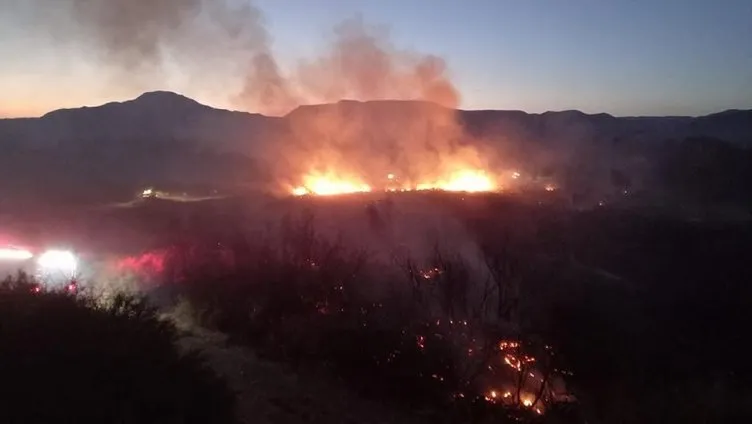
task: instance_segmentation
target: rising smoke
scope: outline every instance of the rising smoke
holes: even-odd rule
[[[203,81],[228,87],[227,81],[245,78],[248,86],[264,88],[257,91],[255,97],[245,96],[246,108],[263,111],[280,101],[275,97],[270,99],[268,87],[273,87],[282,80],[270,49],[270,37],[265,27],[262,13],[252,3],[240,0],[59,0],[52,2],[45,0],[7,0],[10,12],[42,35],[48,35],[51,42],[71,46],[98,65],[101,72],[112,71],[120,84],[130,84],[137,88],[139,83],[147,82],[151,85],[167,82],[170,67],[194,81]]]
[[[357,17],[348,20],[335,27],[333,44],[329,52],[314,60],[303,62],[297,70],[296,83],[301,89],[305,98],[312,98],[318,101],[331,102],[343,99],[373,100],[378,99],[418,99],[434,102],[447,107],[456,107],[459,102],[459,95],[446,74],[446,66],[442,58],[431,55],[422,55],[396,49],[390,42],[389,34],[386,30],[366,25],[362,18]]]
[[[368,24],[359,16],[346,20],[333,29],[329,45],[321,54],[300,60],[289,69],[282,69],[272,47],[272,39],[262,12],[249,0],[59,0],[52,3],[45,0],[11,0],[17,11],[24,12],[30,23],[52,35],[55,42],[71,44],[93,57],[99,65],[118,74],[117,84],[138,84],[146,80],[150,86],[168,80],[171,70],[187,76],[200,87],[218,87],[239,109],[273,115],[287,114],[300,105],[337,102],[343,99],[360,100],[419,100],[424,102],[405,104],[392,103],[374,104],[340,103],[314,111],[301,109],[290,115],[288,131],[265,140],[267,157],[275,161],[278,180],[294,185],[299,175],[312,172],[329,173],[369,181],[381,181],[389,173],[395,173],[404,182],[434,181],[460,169],[488,169],[489,153],[479,151],[477,141],[467,136],[456,118],[455,108],[460,104],[460,96],[450,78],[445,61],[440,57],[401,49],[392,44],[388,29]]]
[[[344,99],[370,100],[377,99],[424,99],[452,107],[458,105],[458,93],[446,76],[446,67],[442,58],[398,51],[389,41],[388,33],[368,25],[360,18],[349,19],[335,28],[331,49],[316,58],[302,60],[298,66],[284,74],[272,49],[272,38],[267,29],[263,13],[249,0],[60,0],[53,2],[45,0],[7,0],[12,13],[24,15],[37,30],[47,32],[55,42],[72,44],[89,53],[103,65],[135,80],[151,80],[166,77],[165,68],[178,65],[181,73],[200,75],[200,79],[237,81],[235,89],[227,88],[229,97],[243,109],[270,114],[283,114],[302,104],[329,102]]]

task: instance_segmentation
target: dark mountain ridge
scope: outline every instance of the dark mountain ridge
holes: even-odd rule
[[[11,119],[0,120],[0,143],[16,143],[37,148],[92,141],[100,143],[123,143],[147,139],[169,140],[176,143],[210,147],[219,151],[238,151],[245,143],[245,134],[263,135],[259,133],[279,126],[279,119],[261,115],[213,108],[181,95],[169,92],[151,92],[125,102],[112,102],[99,106],[56,110],[37,118]]]
[[[149,92],[129,101],[108,103],[100,106],[57,110],[38,118],[0,119],[0,175],[6,190],[30,192],[44,188],[57,193],[80,192],[85,185],[108,185],[106,192],[131,193],[136,187],[153,182],[194,182],[203,184],[260,183],[269,176],[268,170],[293,149],[315,146],[322,137],[329,141],[344,136],[356,141],[398,150],[406,138],[426,138],[425,143],[449,126],[460,133],[465,143],[476,143],[488,151],[496,151],[505,163],[571,180],[575,185],[608,180],[604,176],[616,169],[619,173],[653,178],[662,163],[682,155],[697,157],[697,148],[679,149],[674,146],[686,139],[719,141],[746,152],[752,145],[752,110],[730,110],[699,117],[616,117],[605,113],[587,114],[576,110],[536,113],[510,110],[452,110],[429,102],[385,100],[363,102],[346,100],[331,104],[301,106],[281,117],[212,108],[175,92]],[[691,163],[671,168],[691,172]],[[723,160],[730,160],[735,154],[723,153]],[[673,173],[672,180],[681,181],[681,174]],[[68,188],[58,190],[50,181]],[[733,169],[744,168],[743,164],[735,163]]]
[[[98,139],[102,142],[110,142],[149,138],[171,139],[175,142],[192,142],[215,149],[236,151],[246,154],[254,153],[252,146],[264,138],[275,136],[293,121],[312,118],[323,113],[336,113],[344,117],[368,114],[384,118],[391,118],[423,112],[442,110],[456,113],[458,119],[468,132],[480,137],[516,136],[526,140],[567,138],[573,130],[586,131],[596,139],[608,138],[650,140],[691,137],[712,137],[752,147],[752,110],[730,110],[699,117],[668,116],[664,117],[616,117],[605,113],[589,114],[576,110],[554,111],[534,113],[512,110],[461,110],[451,111],[435,104],[419,101],[378,100],[365,102],[344,100],[337,103],[300,106],[283,117],[270,117],[259,114],[219,109],[204,105],[190,98],[172,92],[158,91],[146,93],[133,100],[108,103],[100,106],[56,110],[37,118],[0,119],[0,143],[12,142],[41,147],[82,140]]]

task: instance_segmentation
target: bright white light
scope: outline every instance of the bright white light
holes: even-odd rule
[[[309,193],[308,190],[304,187],[297,187],[293,189],[292,193],[296,196],[301,196],[305,195]]]
[[[37,263],[41,269],[47,272],[52,272],[75,273],[77,269],[78,263],[77,259],[73,253],[69,251],[57,250],[49,250],[45,252],[38,258]]]
[[[0,260],[25,260],[29,259],[33,257],[33,255],[30,251],[22,249],[8,248],[0,248]]]

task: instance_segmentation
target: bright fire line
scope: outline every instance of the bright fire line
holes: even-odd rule
[[[462,170],[450,174],[448,178],[414,184],[404,184],[399,182],[397,177],[392,173],[387,175],[388,182],[383,191],[416,191],[433,190],[459,192],[487,192],[499,190],[496,183],[484,170]],[[369,192],[374,191],[371,186],[355,178],[345,178],[329,173],[327,174],[309,174],[304,177],[302,185],[292,188],[291,193],[296,196],[300,196],[312,194],[322,196]]]
[[[353,193],[366,192],[372,191],[370,186],[362,182],[349,178],[342,178],[335,176],[330,173],[322,174],[308,174],[303,179],[303,185],[293,188],[292,194],[299,196],[309,194],[324,196]]]

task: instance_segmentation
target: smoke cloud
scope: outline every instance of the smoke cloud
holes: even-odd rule
[[[479,151],[478,144],[465,134],[454,109],[460,104],[460,95],[452,82],[445,61],[438,56],[401,49],[394,45],[386,28],[370,25],[358,16],[345,21],[333,28],[329,46],[316,56],[302,59],[290,69],[282,70],[272,48],[272,40],[262,12],[249,1],[227,0],[57,0],[52,12],[46,0],[18,1],[37,25],[44,25],[58,42],[72,43],[92,53],[105,67],[128,76],[122,82],[148,80],[152,85],[175,67],[200,85],[221,88],[239,109],[273,115],[289,114],[290,127],[283,133],[266,140],[267,150],[281,177],[296,185],[295,177],[310,172],[328,173],[370,182],[381,182],[389,172],[406,184],[438,180],[463,169],[488,169],[487,154]],[[296,108],[300,105],[338,102],[344,99],[365,101],[374,100],[420,100],[413,103],[386,102],[370,104],[343,102],[317,108]]]
[[[396,49],[391,43],[387,32],[376,27],[367,25],[360,16],[346,21],[334,28],[334,39],[330,51],[315,59],[302,62],[297,70],[295,81],[305,102],[331,102],[343,99],[371,100],[384,99],[413,99],[430,101],[449,107],[456,107],[459,103],[459,95],[447,75],[446,65],[443,59],[432,55],[422,55]]]
[[[112,72],[118,84],[142,88],[138,85],[143,82],[150,86],[166,84],[171,70],[191,81],[212,87],[222,86],[229,98],[236,96],[239,89],[232,87],[232,81],[243,79],[248,90],[253,90],[253,97],[247,93],[242,97],[248,101],[244,108],[256,111],[268,111],[280,97],[278,93],[284,82],[271,50],[271,38],[266,29],[263,14],[250,2],[234,0],[59,0],[52,2],[45,0],[3,0],[9,2],[8,10],[36,31],[50,36],[51,42],[74,47],[99,66],[102,72]]]
[[[302,104],[330,102],[342,99],[372,100],[377,99],[422,99],[453,107],[459,103],[459,96],[446,75],[446,66],[442,58],[400,51],[390,44],[388,32],[368,25],[360,18],[350,19],[334,28],[331,48],[317,57],[303,60],[285,76],[272,49],[272,38],[267,30],[263,12],[249,1],[227,0],[59,0],[52,3],[45,0],[9,0],[11,11],[25,16],[33,27],[49,33],[55,42],[72,44],[94,56],[104,67],[131,78],[121,81],[154,81],[166,77],[165,68],[176,67],[194,81],[211,81],[224,86],[228,96],[241,109],[275,115],[283,114]],[[228,81],[237,81],[233,89]]]
[[[97,46],[108,60],[115,61],[127,68],[132,69],[147,65],[157,65],[161,63],[166,53],[164,49],[179,43],[188,23],[196,19],[201,10],[202,0],[166,0],[144,1],[114,0],[69,0],[69,11],[82,31],[81,36]],[[60,28],[70,30],[64,26]]]

